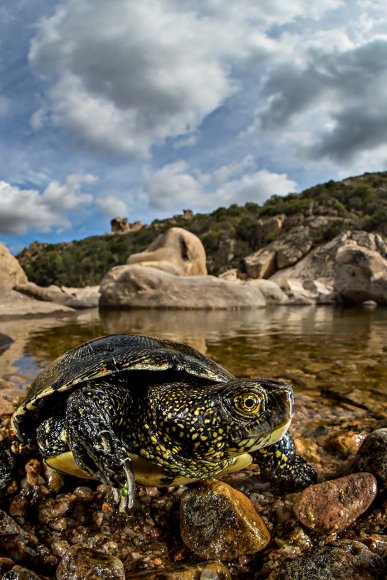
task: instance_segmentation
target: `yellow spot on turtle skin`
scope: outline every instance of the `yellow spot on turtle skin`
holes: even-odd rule
[[[185,432],[181,431],[179,433],[179,437],[182,438],[183,438],[185,434],[183,433]]]
[[[275,455],[278,459],[282,456],[282,452],[280,450],[276,450]]]
[[[215,440],[218,436],[218,434],[215,430],[212,434],[213,438],[215,438]]]
[[[207,436],[203,435],[201,435],[200,438],[202,441],[205,441],[209,438]]]
[[[198,433],[194,433],[192,436],[192,440],[193,440],[197,439],[198,435]]]

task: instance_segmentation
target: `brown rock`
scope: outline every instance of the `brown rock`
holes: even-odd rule
[[[231,575],[226,566],[219,561],[209,561],[191,565],[185,565],[167,568],[162,570],[152,570],[141,572],[137,572],[133,574],[126,574],[126,579],[133,578],[144,578],[150,580],[227,580],[231,579]]]
[[[383,487],[387,487],[387,428],[382,428],[374,431],[367,436],[363,442],[354,459],[352,466],[352,471],[367,471],[373,474],[379,481]]]
[[[2,576],[3,580],[40,580],[41,577],[34,572],[26,568],[19,565],[15,565],[7,573]]]
[[[159,269],[172,274],[184,276],[197,276],[207,274],[206,261],[206,255],[203,245],[197,236],[183,228],[173,227],[157,237],[144,252],[133,254],[128,258],[127,264],[139,264],[145,266]]]
[[[300,494],[293,507],[295,515],[302,524],[323,534],[334,532],[339,533],[352,524],[370,505],[377,495],[377,483],[375,477],[369,473],[357,473],[337,479],[310,486]]]
[[[0,289],[11,289],[17,284],[22,284],[27,282],[27,277],[20,265],[18,261],[3,244],[0,243],[0,262],[1,266],[0,275]]]
[[[264,549],[270,541],[270,534],[261,518],[247,496],[221,481],[213,480],[207,480],[184,492],[181,501],[180,519],[181,533],[184,543],[201,558],[226,560],[227,561],[248,553],[254,553]]]
[[[89,580],[98,580],[102,578],[105,580],[125,580],[125,576],[123,563],[116,557],[108,555],[94,549],[90,549],[80,546],[74,545],[67,550],[56,571],[56,578],[59,580],[83,580],[86,578]]]
[[[109,271],[102,281],[100,289],[101,294],[100,307],[121,308],[189,309],[203,309],[212,310],[219,309],[256,308],[265,306],[265,299],[258,286],[247,282],[227,280],[221,280],[212,276],[176,276],[155,268],[148,267],[138,264],[134,264],[126,266],[118,266]]]
[[[364,580],[375,580],[384,578],[384,566],[382,558],[368,549],[362,542],[342,540],[330,544],[318,547],[294,560],[286,559],[281,566],[268,576],[268,580],[351,580],[356,578]]]

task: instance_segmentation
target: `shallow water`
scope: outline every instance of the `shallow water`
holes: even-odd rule
[[[18,382],[22,388],[49,362],[70,348],[100,335],[119,332],[149,334],[188,343],[210,356],[236,375],[243,376],[261,376],[288,379],[297,390],[308,390],[328,386],[347,386],[387,393],[387,309],[344,309],[329,307],[282,307],[237,311],[138,311],[104,312],[99,315],[97,310],[85,311],[69,316],[0,321],[0,331],[12,337],[15,341],[0,357],[0,377]]]

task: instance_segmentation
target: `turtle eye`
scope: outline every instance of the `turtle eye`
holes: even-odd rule
[[[261,410],[262,406],[262,400],[261,396],[257,393],[252,391],[253,392],[245,392],[238,394],[234,396],[233,400],[236,410],[244,415],[251,416],[257,414]]]

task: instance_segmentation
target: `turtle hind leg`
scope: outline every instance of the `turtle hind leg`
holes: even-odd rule
[[[306,462],[302,457],[297,454],[293,440],[290,434],[286,433],[277,443],[258,450],[253,453],[253,461],[259,465],[260,469],[260,477],[266,481],[270,481],[272,486],[282,492],[293,492],[301,490],[317,481],[317,475],[313,467]]]
[[[135,484],[133,466],[129,455],[130,451],[118,435],[123,418],[127,416],[127,409],[131,402],[129,390],[102,384],[90,384],[72,393],[67,400],[66,419],[69,447],[78,466],[92,477],[104,483],[113,487],[114,500],[119,506],[119,511],[125,511],[133,506],[135,491]]]

